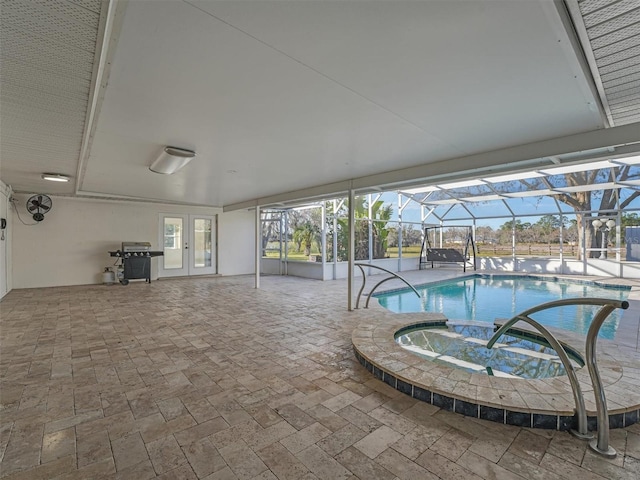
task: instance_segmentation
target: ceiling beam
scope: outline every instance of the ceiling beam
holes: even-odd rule
[[[102,3],[99,31],[98,31],[90,91],[90,96],[85,117],[85,123],[80,154],[78,160],[75,184],[75,194],[81,194],[87,162],[91,152],[92,143],[105,94],[111,67],[123,21],[128,0],[107,0]]]

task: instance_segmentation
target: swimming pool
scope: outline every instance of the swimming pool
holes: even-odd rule
[[[415,293],[409,289],[386,292],[374,295],[382,306],[396,313],[421,312],[434,312],[441,313],[451,320],[467,320],[493,323],[496,318],[508,319],[527,309],[545,302],[568,298],[596,297],[620,300],[626,300],[631,287],[602,285],[584,281],[577,281],[547,277],[492,275],[476,275],[467,277],[417,286],[420,298],[416,297]],[[530,316],[544,325],[585,334],[598,307],[585,306],[557,307]],[[615,310],[608,318],[601,328],[599,338],[613,339],[622,314],[622,310]]]

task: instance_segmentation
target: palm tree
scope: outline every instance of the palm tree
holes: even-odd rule
[[[371,208],[371,226],[373,259],[381,258],[385,258],[388,245],[389,228],[387,222],[391,219],[393,212],[393,205],[384,205],[384,203],[381,199],[372,203]],[[355,221],[355,260],[367,260],[369,257],[369,221],[367,220],[369,213],[369,208],[366,196],[362,196],[355,199],[355,209],[354,213]],[[344,218],[338,218],[338,260],[347,260],[348,240],[348,219]]]
[[[317,239],[320,234],[320,230],[318,226],[308,220],[297,226],[293,234],[293,239],[295,243],[299,246],[304,244],[304,255],[310,255],[312,245],[313,241]],[[298,251],[301,249],[298,247]]]

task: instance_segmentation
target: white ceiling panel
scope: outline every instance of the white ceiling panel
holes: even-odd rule
[[[242,2],[219,2],[191,0],[192,4],[340,84],[466,153],[472,153],[598,128],[602,125],[583,77],[574,78],[579,68],[577,62],[567,57],[567,38],[559,23],[551,21],[550,5],[543,2],[299,2],[292,8],[285,2],[246,1]],[[536,127],[523,129],[523,122]],[[498,123],[502,134],[496,136]]]
[[[121,196],[170,202],[223,206],[349,180],[438,162],[438,183],[460,181],[459,172],[473,168],[460,158],[601,129],[606,125],[592,86],[557,4],[546,0],[510,1],[480,0],[428,1],[184,0],[145,1],[77,0],[1,0],[0,39],[2,47],[0,130],[1,153],[0,178],[17,190]],[[631,0],[584,0],[579,3],[609,102],[607,113],[620,124],[636,121],[638,103],[637,10]],[[181,171],[169,176],[156,175],[147,168],[166,145],[196,150],[198,156]],[[45,185],[38,176],[44,170],[79,176],[75,185]],[[105,25],[107,50],[101,55],[99,33]],[[94,75],[104,66],[104,76],[96,85]]]
[[[563,135],[600,128],[602,120],[577,60],[569,55],[568,37],[547,2],[277,2],[269,1],[222,2],[210,1],[128,3],[81,190],[221,206],[236,202]],[[182,172],[161,178],[146,169],[166,144],[193,149],[199,154]]]
[[[243,33],[187,4],[168,2],[150,11],[143,2],[129,5],[82,188],[88,191],[123,193],[133,190],[145,196],[219,205],[244,200],[252,195],[266,195],[367,174],[373,169],[382,171],[423,162],[430,155],[455,155],[459,152],[405,120]],[[195,149],[199,155],[184,170],[173,176],[160,178],[146,169],[165,144]],[[164,21],[166,30],[159,38],[153,34]],[[148,42],[132,40],[147,37],[154,38]],[[133,155],[121,155],[131,146]],[[183,184],[188,197],[183,197]]]

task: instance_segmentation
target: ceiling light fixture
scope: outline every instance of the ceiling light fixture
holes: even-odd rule
[[[149,168],[153,172],[163,174],[171,174],[175,173],[189,163],[196,155],[195,151],[170,146],[166,146],[160,156],[153,162]]]
[[[43,173],[41,176],[42,179],[55,182],[68,182],[70,181],[70,177],[68,175],[53,173]]]

